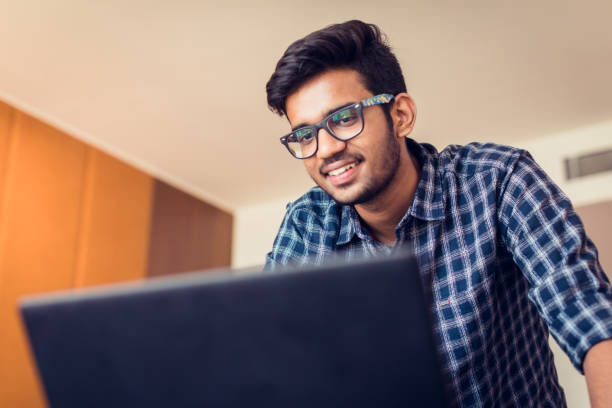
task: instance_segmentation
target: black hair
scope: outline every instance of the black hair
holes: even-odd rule
[[[375,94],[388,93],[394,95],[406,91],[405,81],[398,61],[388,45],[385,36],[377,26],[357,20],[352,20],[344,23],[332,25],[312,33],[290,45],[276,65],[276,69],[266,85],[268,105],[272,111],[282,116],[286,114],[286,98],[309,79],[330,69],[345,68],[353,69],[362,75],[366,89]]]

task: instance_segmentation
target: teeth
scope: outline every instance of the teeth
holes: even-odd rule
[[[351,163],[347,165],[329,172],[328,174],[332,176],[336,176],[352,168],[356,165],[355,163]]]

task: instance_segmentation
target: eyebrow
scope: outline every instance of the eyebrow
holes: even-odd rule
[[[324,114],[324,118],[326,118],[333,113],[337,111],[348,107],[355,104],[360,103],[358,102],[350,102],[343,105],[338,106],[330,109]],[[294,131],[301,128],[308,126],[313,126],[306,123],[301,123],[291,128],[293,129],[290,130]]]

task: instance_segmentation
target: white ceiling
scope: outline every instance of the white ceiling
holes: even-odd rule
[[[22,0],[0,2],[0,98],[208,201],[230,210],[266,201],[300,195],[311,183],[298,161],[291,158],[277,140],[288,129],[285,122],[267,110],[265,84],[281,54],[291,42],[324,25],[356,18],[377,24],[387,33],[404,69],[409,90],[417,102],[419,113],[414,138],[440,146],[486,139],[507,144],[612,118],[612,1],[517,0],[513,1],[329,1],[142,1]]]

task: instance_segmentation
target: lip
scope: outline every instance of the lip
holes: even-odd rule
[[[360,164],[360,160],[356,159],[345,160],[347,159],[343,160],[337,161],[333,163],[322,167],[320,171],[321,174],[327,177],[327,175],[328,177],[330,172],[343,167],[352,163],[356,163],[356,167]]]
[[[360,167],[360,161],[351,161],[346,164],[354,163],[354,166],[350,168],[342,173],[338,175],[330,175],[328,172],[326,175],[327,179],[335,186],[341,186],[346,184],[350,182],[355,178]],[[334,169],[329,170],[333,171]]]

